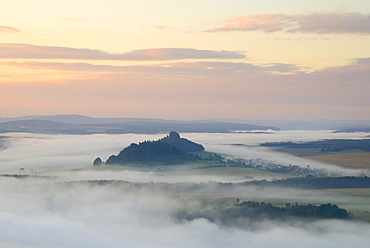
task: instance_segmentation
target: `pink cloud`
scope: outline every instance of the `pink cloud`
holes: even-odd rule
[[[211,58],[216,59],[240,59],[245,58],[245,55],[240,52],[228,51],[201,50],[189,48],[160,48],[137,50],[125,53],[117,54],[119,53],[109,53],[98,50],[63,47],[45,46],[41,46],[26,44],[20,44],[0,43],[0,58],[50,59],[75,59],[98,60],[116,60],[139,61],[150,61],[171,60],[194,59],[207,59]]]
[[[17,29],[9,26],[0,26],[0,33],[14,33],[21,32]]]
[[[262,30],[266,32],[273,32],[282,30],[285,26],[284,25],[285,15],[281,14],[263,14],[259,15],[251,15],[236,17],[227,20],[224,26],[209,31],[232,31],[236,30],[241,31],[251,31]]]
[[[370,34],[370,16],[358,13],[313,13],[315,14],[293,16],[289,19],[293,22],[297,23],[298,27],[294,29],[288,30],[288,32],[310,32],[320,34],[347,34],[366,35]]]
[[[301,32],[321,34],[343,34],[366,35],[370,35],[370,16],[360,13],[353,12],[339,13],[321,12],[319,13],[314,13],[298,15],[271,14],[249,15],[232,18],[226,21],[222,27],[216,28],[208,31],[214,32],[223,31],[258,31],[269,32],[284,31],[292,33]]]
[[[171,27],[167,26],[160,25],[156,25],[153,27],[160,30],[164,30],[171,29]]]
[[[266,119],[269,114],[277,115],[272,109],[280,108],[281,119],[292,109],[296,110],[295,114],[308,115],[307,110],[312,110],[312,116],[319,117],[318,114],[324,109],[335,118],[344,118],[349,115],[356,115],[359,119],[368,113],[370,104],[368,78],[370,78],[370,63],[368,57],[345,66],[328,68],[310,73],[300,72],[296,66],[288,64],[272,64],[261,66],[245,63],[217,62],[190,62],[164,63],[160,65],[136,66],[118,66],[96,65],[85,63],[52,63],[42,62],[0,63],[9,66],[20,67],[28,69],[23,76],[27,79],[27,72],[32,78],[41,70],[42,75],[31,82],[17,83],[2,83],[0,97],[10,97],[24,102],[24,111],[33,111],[49,105],[51,109],[62,109],[66,112],[101,111],[107,110],[120,114],[140,112],[144,116],[169,113],[180,116],[194,116],[196,111],[202,119],[214,115],[247,118],[255,112],[264,113]],[[47,69],[51,69],[50,76],[61,75],[55,79],[42,76],[48,73]],[[31,102],[37,102],[37,106],[26,105]],[[270,71],[282,72],[282,74],[274,74]],[[6,106],[13,106],[10,100]],[[137,106],[142,106],[139,110]]]
[[[218,59],[242,59],[246,56],[239,52],[227,51],[223,50],[219,51],[207,50],[200,50],[188,48],[157,48],[156,49],[152,49],[136,50],[126,54],[127,57],[135,58],[145,60],[156,60],[191,59],[200,59],[204,58],[207,59],[211,58]]]

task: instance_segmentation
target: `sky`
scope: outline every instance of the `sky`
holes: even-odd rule
[[[370,111],[370,4],[368,0],[287,0],[283,2],[277,0],[243,1],[239,0],[197,1],[192,0],[160,1],[139,0],[135,1],[115,0],[106,1],[100,0],[0,0],[0,117],[11,117],[27,115],[80,114],[96,117],[142,117],[186,120],[207,119],[253,119],[310,120],[322,118],[344,120],[368,120]]]

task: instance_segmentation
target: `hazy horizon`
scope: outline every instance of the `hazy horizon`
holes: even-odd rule
[[[79,118],[80,117],[85,118],[83,117],[98,119],[151,119],[181,121],[205,121],[209,120],[222,121],[236,121],[234,122],[243,121],[241,122],[248,121],[266,121],[289,122],[299,122],[322,121],[342,121],[355,122],[357,121],[362,122],[370,121],[370,117],[365,116],[365,119],[335,119],[325,118],[303,119],[276,119],[262,118],[258,119],[238,118],[224,118],[220,117],[216,118],[187,119],[176,118],[172,119],[166,118],[144,117],[146,116],[138,117],[131,117],[123,115],[121,116],[106,116],[103,114],[91,115],[76,113],[51,113],[49,114],[28,114],[24,115],[4,116],[0,116],[0,119],[10,119],[29,118],[50,117],[75,117]]]

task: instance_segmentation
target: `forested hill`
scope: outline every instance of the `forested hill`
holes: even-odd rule
[[[138,144],[134,143],[122,150],[117,156],[115,155],[110,156],[106,163],[107,164],[120,164],[122,165],[130,163],[144,163],[148,165],[152,163],[169,164],[181,164],[187,161],[197,160],[198,156],[191,154],[187,153],[183,150],[162,142],[158,141],[145,141]]]
[[[145,141],[138,144],[134,143],[122,150],[117,156],[115,155],[110,156],[106,163],[107,164],[120,164],[122,165],[130,163],[138,163],[145,164],[149,165],[154,163],[158,164],[181,164],[187,161],[191,161],[195,160],[200,159],[197,155],[191,154],[187,152],[203,151],[204,147],[201,145],[183,138],[180,138],[180,135],[176,132],[171,132],[168,136],[156,141]]]

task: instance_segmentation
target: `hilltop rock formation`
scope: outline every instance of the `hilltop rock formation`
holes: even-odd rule
[[[174,132],[176,131],[171,131],[168,136],[164,137],[158,141],[163,142],[183,150],[186,152],[192,152],[203,151],[205,150],[203,146],[194,142],[191,141],[185,138],[181,138],[179,134],[180,133]]]

